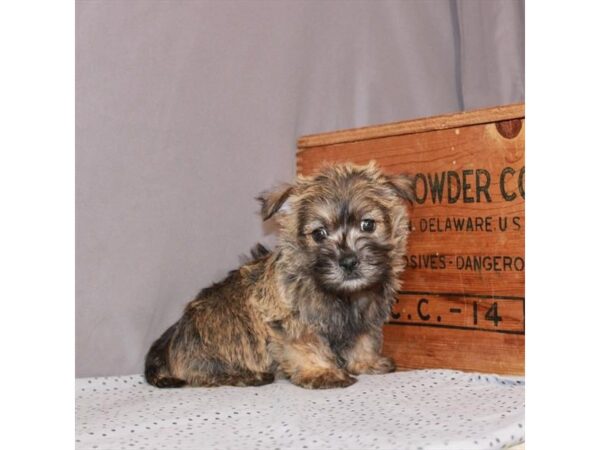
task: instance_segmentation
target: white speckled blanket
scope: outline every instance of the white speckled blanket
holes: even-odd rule
[[[495,449],[506,448],[524,441],[524,378],[510,378],[445,370],[419,370],[385,375],[360,376],[357,383],[345,389],[307,390],[294,386],[284,379],[262,387],[236,387],[160,389],[149,386],[140,375],[76,379],[76,449],[124,449],[372,449]]]

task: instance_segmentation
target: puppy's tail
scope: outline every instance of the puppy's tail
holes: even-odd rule
[[[250,250],[251,256],[251,260],[254,261],[263,258],[267,256],[271,253],[271,251],[260,243],[258,243]]]
[[[185,385],[185,381],[171,376],[169,369],[168,360],[169,342],[174,333],[177,324],[175,324],[166,330],[160,338],[153,343],[145,359],[145,377],[147,382],[152,385],[161,388],[170,388],[181,387]]]
[[[250,251],[250,255],[244,254],[240,256],[240,261],[242,265],[251,264],[261,260],[270,255],[271,251],[260,243],[258,243],[253,247],[252,247]]]

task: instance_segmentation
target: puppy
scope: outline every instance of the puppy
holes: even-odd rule
[[[373,162],[366,166],[343,164],[326,166],[313,176],[299,177],[294,184],[282,186],[259,197],[263,221],[275,216],[281,225],[279,245],[271,252],[259,245],[253,252],[253,259],[228,275],[223,281],[203,290],[186,307],[182,317],[151,345],[145,361],[145,377],[150,384],[159,387],[234,385],[253,386],[271,383],[276,374],[285,375],[292,383],[305,388],[323,388],[346,387],[357,381],[352,375],[388,373],[395,370],[394,361],[381,355],[383,325],[390,312],[399,288],[408,233],[407,203],[413,198],[413,181],[405,175],[385,176]]]

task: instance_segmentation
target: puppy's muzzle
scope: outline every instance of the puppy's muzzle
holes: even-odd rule
[[[339,260],[339,265],[343,268],[344,272],[348,274],[352,273],[359,263],[357,256],[354,254],[346,254],[341,256]]]

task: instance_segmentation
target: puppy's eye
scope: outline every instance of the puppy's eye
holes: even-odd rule
[[[324,240],[327,236],[328,235],[327,230],[323,227],[321,227],[316,229],[311,233],[313,238],[315,242],[320,242]]]
[[[368,232],[373,232],[375,229],[375,221],[371,219],[363,219],[360,224],[360,227],[361,231]]]

